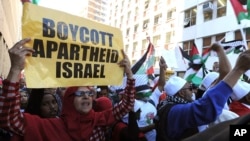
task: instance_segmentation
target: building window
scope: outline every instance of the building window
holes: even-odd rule
[[[174,9],[168,10],[167,13],[167,21],[173,19],[174,17],[174,15],[176,11],[175,7]]]
[[[127,29],[126,32],[126,36],[129,36],[130,29]]]
[[[212,41],[212,38],[210,37],[204,37],[203,40],[203,48],[207,48],[211,45]]]
[[[238,31],[235,31],[235,40],[243,40],[243,38],[241,33],[240,30],[236,30]],[[249,38],[250,40],[250,34],[243,33],[246,35],[242,35],[244,36],[245,36],[245,37],[247,41],[247,48],[250,49],[249,46],[250,48]],[[246,32],[246,31],[245,30],[245,32]],[[247,32],[248,32],[248,31],[247,30]]]
[[[121,25],[123,22],[123,16],[121,16]]]
[[[144,51],[145,50],[147,49],[147,41],[149,40],[145,39],[142,41],[142,54]]]
[[[137,33],[138,28],[138,24],[134,26],[134,33]]]
[[[212,20],[212,18],[213,12],[211,11],[207,11],[209,12],[204,12],[204,22]]]
[[[122,1],[122,8],[124,5],[124,1]]]
[[[128,53],[129,45],[126,45],[125,48],[125,52]]]
[[[135,14],[134,19],[135,23],[137,20],[137,16]]]
[[[226,15],[226,10],[227,0],[218,0],[217,3],[217,17],[221,17]]]
[[[151,1],[147,0],[146,0],[144,4],[145,10],[148,9],[149,3]]]
[[[167,5],[170,5],[172,2],[172,0],[167,0]]]
[[[135,10],[135,15],[137,15],[139,10],[139,8],[137,6]]]
[[[159,45],[160,39],[160,35],[156,35],[158,36],[154,36],[153,39],[153,44],[157,46]]]
[[[156,16],[155,16],[154,20],[154,24],[160,24],[162,15],[161,14]]]
[[[133,44],[133,52],[135,52],[137,47],[137,44],[139,43],[135,42]]]
[[[127,19],[130,19],[131,13],[130,11],[127,16]]]
[[[236,32],[235,30],[235,40],[242,40],[243,38],[242,39],[242,35],[240,31],[241,30],[237,30]]]
[[[184,23],[184,27],[188,27],[196,24],[196,14],[197,8],[195,7],[191,9],[185,11]]]
[[[166,39],[165,43],[170,43],[171,37],[171,32],[167,32],[166,35]]]
[[[148,27],[149,20],[145,20],[143,23],[143,30],[147,29]]]
[[[118,26],[117,21],[116,19],[114,23],[115,27],[117,27]]]
[[[190,54],[190,52],[194,43],[194,40],[189,41],[183,42],[183,48],[184,52],[187,52],[185,53]]]
[[[219,34],[215,36],[216,41],[220,41],[221,40],[225,37],[225,33],[221,33],[223,34]]]

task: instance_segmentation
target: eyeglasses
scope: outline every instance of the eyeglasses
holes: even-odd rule
[[[91,91],[77,91],[73,94],[75,94],[75,96],[80,96],[78,97],[85,95],[89,96],[90,97],[91,97],[95,94]]]

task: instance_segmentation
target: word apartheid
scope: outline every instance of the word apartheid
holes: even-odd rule
[[[56,78],[105,78],[104,71],[105,66],[104,65],[100,65],[100,63],[117,63],[119,54],[118,50],[97,47],[81,45],[74,44],[70,44],[63,42],[58,43],[54,41],[46,41],[38,39],[34,40],[33,48],[36,52],[31,56],[36,57],[52,59],[56,59]],[[85,61],[97,63],[95,64],[91,63],[85,63],[87,62]],[[68,62],[62,62],[66,60],[71,60]],[[46,47],[44,42],[46,42]],[[78,62],[81,61],[81,63]],[[52,55],[55,54],[54,56]],[[77,62],[72,62],[75,61]]]
[[[22,38],[31,38],[31,41],[25,44],[25,46],[33,49],[34,51],[31,56],[27,56],[25,59],[24,74],[26,76],[27,84],[30,88],[43,88],[58,87],[81,86],[121,84],[123,77],[123,69],[118,64],[123,58],[122,50],[124,45],[121,29],[94,21],[86,18],[77,16],[56,10],[39,6],[29,3],[23,3],[22,28]],[[37,80],[42,80],[38,84]]]
[[[56,43],[58,42],[52,41],[48,41],[39,39],[35,39],[34,41],[33,48],[36,52],[32,55],[33,57],[48,58],[55,58],[51,55],[55,52],[56,59],[72,60],[85,61],[103,62],[108,63],[117,63],[118,59],[118,51],[114,49],[110,49],[98,47],[88,46],[83,45],[79,44],[71,44],[64,42]]]
[[[43,18],[43,30],[43,34],[42,39],[34,39],[33,44],[33,48],[36,52],[32,54],[32,57],[43,59],[47,59],[54,60],[55,65],[55,72],[56,78],[105,78],[105,65],[118,62],[119,54],[118,50],[112,47],[113,34],[100,31],[95,30],[97,29],[89,29],[86,27],[81,27],[77,25],[69,24],[68,25],[64,22],[57,22],[57,25],[53,20],[49,19]],[[58,37],[59,41],[54,39]]]

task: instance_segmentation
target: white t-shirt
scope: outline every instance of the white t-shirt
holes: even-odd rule
[[[151,124],[153,124],[153,120],[157,113],[156,107],[150,103],[149,102],[145,102],[141,100],[135,100],[134,109],[135,112],[140,109],[141,110],[140,114],[140,118],[141,119],[137,120],[138,127],[143,127],[147,126]],[[156,139],[156,130],[152,130],[146,133],[145,134],[145,135],[147,139],[147,140],[151,141],[155,141]],[[125,117],[124,115],[123,122],[128,123],[128,113]]]

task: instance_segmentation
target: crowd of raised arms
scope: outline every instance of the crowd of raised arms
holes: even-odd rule
[[[9,49],[9,54],[11,62],[10,71],[5,79],[1,78],[0,105],[0,140],[3,141],[158,141],[195,140],[196,136],[203,135],[198,140],[207,140],[209,133],[205,132],[223,123],[232,121],[250,115],[250,84],[242,80],[242,76],[246,71],[250,69],[250,50],[246,50],[239,55],[234,67],[232,67],[220,43],[213,43],[209,48],[218,54],[218,62],[214,63],[214,70],[211,70],[203,79],[200,85],[195,87],[184,79],[174,73],[167,74],[167,61],[162,56],[159,61],[160,74],[155,77],[154,86],[149,85],[147,75],[132,74],[130,60],[123,50],[123,58],[118,64],[124,71],[123,87],[117,86],[80,86],[49,88],[26,88],[25,76],[20,78],[20,75],[25,65],[25,58],[33,54],[34,50],[24,45],[32,40],[28,38],[19,41],[13,47]],[[228,140],[227,135],[224,140]]]

